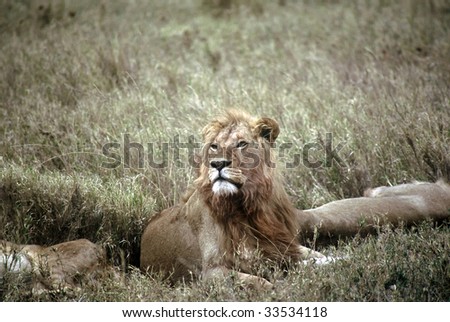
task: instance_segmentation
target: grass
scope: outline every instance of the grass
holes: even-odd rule
[[[190,135],[200,142],[199,130],[209,119],[229,106],[241,107],[255,114],[273,117],[281,123],[280,145],[292,146],[281,155],[279,164],[286,176],[286,186],[297,208],[309,208],[336,199],[359,196],[366,187],[416,180],[433,181],[440,177],[450,180],[450,25],[448,1],[239,1],[152,1],[147,3],[122,1],[97,2],[52,0],[48,1],[2,1],[0,5],[0,238],[20,243],[50,244],[83,237],[105,246],[113,262],[126,270],[125,282],[106,281],[75,294],[30,295],[19,291],[13,282],[3,286],[3,300],[48,300],[133,301],[137,300],[278,301],[449,301],[448,227],[434,228],[427,223],[413,231],[382,229],[380,236],[354,240],[322,251],[352,255],[352,259],[326,268],[299,267],[275,284],[275,290],[262,293],[244,289],[229,280],[215,286],[202,284],[169,286],[161,279],[143,276],[132,267],[138,265],[140,235],[147,219],[157,212],[176,203],[187,186],[195,177],[195,171],[189,166],[187,149],[181,149],[178,163],[173,147],[174,141],[187,142]],[[342,163],[311,169],[302,162],[287,168],[307,143],[326,145],[327,133],[332,133],[332,147],[338,147]],[[162,160],[164,143],[169,143],[167,166],[161,169],[148,166],[149,160]],[[103,146],[113,143],[120,145],[110,151],[120,158],[117,168],[106,167],[115,159],[104,156]],[[124,151],[124,137],[143,146],[144,156],[135,148]],[[323,149],[311,154],[313,160],[324,161]],[[152,159],[148,143],[153,145]]]

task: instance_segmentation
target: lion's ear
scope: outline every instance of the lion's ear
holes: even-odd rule
[[[278,136],[280,132],[280,129],[278,123],[274,120],[270,118],[261,118],[261,119],[257,121],[254,129],[257,135],[260,136],[265,139],[270,143],[274,143]]]

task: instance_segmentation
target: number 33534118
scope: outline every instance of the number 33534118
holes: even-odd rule
[[[296,317],[307,318],[309,317],[314,318],[323,317],[327,317],[327,307],[292,307],[282,306],[280,307],[274,306],[270,307],[265,307],[264,317]]]

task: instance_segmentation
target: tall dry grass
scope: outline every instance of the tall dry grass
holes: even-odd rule
[[[4,1],[0,3],[0,201],[0,238],[22,243],[50,244],[83,237],[104,245],[114,263],[123,267],[138,264],[140,233],[147,219],[156,212],[174,204],[195,176],[195,170],[189,166],[187,149],[181,149],[179,159],[172,148],[178,139],[183,144],[192,136],[200,142],[199,129],[212,117],[230,105],[277,119],[283,127],[278,146],[289,146],[280,157],[280,165],[286,177],[286,186],[298,208],[309,208],[335,199],[358,196],[369,186],[401,183],[415,179],[433,181],[440,177],[450,179],[450,81],[449,2],[444,0],[416,1],[199,1],[104,2],[51,0],[47,1]],[[224,285],[180,285],[170,289],[163,281],[149,279],[127,267],[127,285],[106,284],[100,289],[87,289],[76,295],[51,295],[52,301],[79,298],[94,300],[400,300],[448,300],[448,229],[425,226],[414,232],[404,231],[386,232],[379,238],[355,241],[327,251],[352,253],[354,260],[340,264],[338,268],[300,268],[278,283],[273,292],[258,294],[227,281]],[[342,162],[316,168],[307,167],[304,162],[288,167],[309,142],[324,147],[328,133],[332,133],[332,148],[340,147],[338,152]],[[4,299],[17,300],[42,298],[17,292],[13,284],[4,287]],[[117,167],[104,167],[115,160],[104,155],[104,146],[111,143],[120,145],[111,151],[121,158]],[[170,144],[166,168],[149,167],[149,160],[163,160],[163,145]],[[144,155],[136,148],[123,151],[125,137],[144,146]],[[312,153],[311,158],[325,165],[325,154],[320,149]],[[155,148],[150,158],[149,142]]]

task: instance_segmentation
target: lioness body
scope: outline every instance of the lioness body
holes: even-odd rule
[[[2,277],[7,273],[29,273],[32,277],[32,286],[34,291],[47,290],[56,290],[64,288],[73,288],[78,286],[79,282],[92,276],[105,268],[106,261],[104,250],[99,246],[85,239],[80,239],[45,247],[34,245],[20,245],[5,241],[0,241],[0,277]]]
[[[436,183],[429,183],[419,182],[388,187],[378,187],[365,192],[365,197],[340,200],[331,202],[317,208],[302,211],[298,210],[298,216],[302,240],[315,237],[316,241],[323,244],[344,236],[353,236],[357,233],[366,234],[375,231],[378,226],[388,223],[395,225],[401,224],[410,225],[428,219],[440,222],[450,217],[450,186],[442,181]]]
[[[410,222],[427,218],[448,218],[450,206],[450,189],[443,183],[431,184],[431,189],[442,189],[442,194],[427,193],[427,189],[408,186],[394,191],[389,188],[377,190],[369,197],[334,202],[312,210],[300,211],[293,207],[283,187],[283,182],[277,174],[271,148],[279,133],[278,123],[268,118],[257,119],[238,111],[232,110],[205,126],[203,133],[205,147],[198,176],[191,190],[180,204],[163,212],[151,219],[143,234],[141,242],[141,270],[162,271],[173,280],[190,279],[195,276],[206,278],[225,275],[233,269],[240,280],[265,284],[266,282],[253,275],[255,260],[261,257],[284,266],[310,258],[323,258],[323,255],[300,245],[298,235],[303,232],[306,237],[317,228],[323,236],[351,235],[361,231],[364,222],[371,224],[376,223],[405,221]]]

